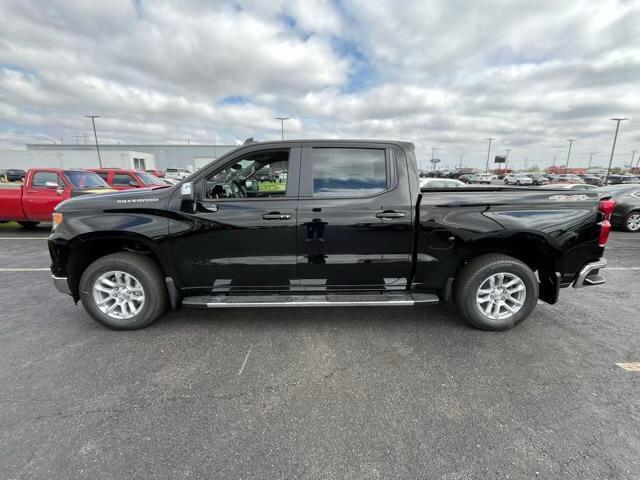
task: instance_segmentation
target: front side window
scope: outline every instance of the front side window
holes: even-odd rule
[[[312,152],[313,191],[313,197],[358,197],[367,196],[382,192],[387,189],[386,162],[385,150],[381,149],[351,148],[314,148]]]
[[[286,191],[289,154],[289,150],[276,150],[272,151],[264,151],[248,155],[243,158],[235,159],[233,163],[224,165],[216,170],[206,178],[204,189],[204,197],[213,200],[231,198],[268,198],[285,196]]]
[[[47,182],[51,182],[55,183],[59,186],[63,186],[62,182],[59,178],[58,174],[54,172],[38,172],[34,175],[32,183],[33,187],[45,187]]]

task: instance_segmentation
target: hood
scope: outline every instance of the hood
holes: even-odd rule
[[[164,188],[142,188],[118,191],[114,190],[100,190],[98,194],[88,194],[89,192],[75,196],[59,204],[55,210],[62,212],[67,212],[81,210],[92,210],[105,211],[127,209],[150,209],[165,208],[171,195],[175,191],[175,187],[168,187]]]

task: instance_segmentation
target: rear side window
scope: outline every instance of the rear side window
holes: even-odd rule
[[[133,177],[127,174],[114,174],[113,179],[113,185],[116,186],[131,186],[129,183],[133,181],[137,184],[133,178]]]
[[[386,160],[385,149],[337,148],[314,148],[312,152],[313,192],[314,197],[362,197],[382,192],[387,189]]]
[[[105,181],[107,181],[109,176],[108,172],[97,172],[97,175]]]
[[[34,174],[32,185],[35,187],[45,187],[47,182],[52,182],[58,184],[59,186],[63,185],[59,178],[57,173],[53,172],[38,172]]]

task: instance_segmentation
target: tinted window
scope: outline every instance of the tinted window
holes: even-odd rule
[[[87,188],[109,188],[108,184],[96,174],[92,172],[78,171],[67,171],[65,174],[68,181],[72,184],[74,188],[80,189]]]
[[[162,181],[153,175],[146,172],[140,171],[141,172],[137,172],[137,177],[141,180],[143,184],[148,185],[162,185],[163,183]]]
[[[114,174],[113,181],[113,185],[116,186],[131,186],[130,183],[131,182],[135,180],[129,175],[127,174]]]
[[[44,187],[46,184],[46,182],[52,182],[62,186],[62,182],[60,182],[57,173],[53,172],[37,172],[33,178],[32,185],[35,187]]]
[[[106,181],[108,180],[108,172],[98,172],[97,175],[101,178]]]
[[[387,188],[385,151],[381,149],[333,148],[314,148],[312,152],[313,182],[314,196],[320,197],[333,196],[342,196],[355,197],[371,195],[383,191]]]

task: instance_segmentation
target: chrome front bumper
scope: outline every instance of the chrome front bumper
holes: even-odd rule
[[[68,284],[67,277],[57,277],[54,275],[52,275],[52,278],[54,285],[59,292],[71,295],[71,291]]]
[[[605,279],[599,273],[592,273],[595,271],[606,267],[607,263],[606,259],[602,258],[600,260],[586,264],[580,271],[576,279],[573,284],[573,288],[582,288],[582,287],[599,285],[605,283]]]

